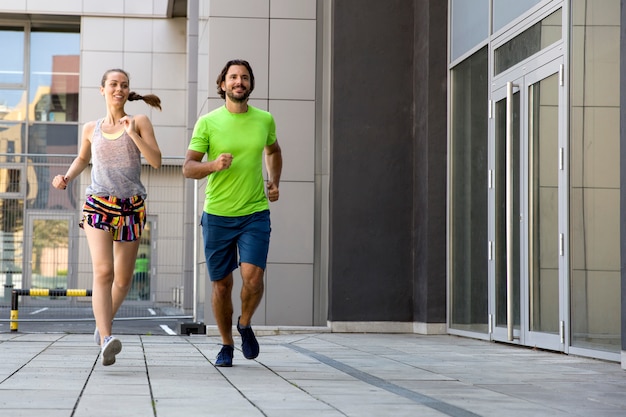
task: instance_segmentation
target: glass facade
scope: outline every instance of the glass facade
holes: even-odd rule
[[[572,346],[618,352],[620,348],[621,263],[620,258],[620,137],[619,133],[620,119],[619,75],[620,67],[620,0],[602,1],[577,0],[572,2],[571,55],[570,112],[570,161],[571,167],[569,200],[570,208],[570,264],[571,341]]]
[[[487,322],[501,326],[507,322],[507,296],[512,295],[515,337],[511,342],[543,347],[604,357],[599,351],[618,354],[621,348],[620,169],[620,0],[596,1],[584,0],[554,1],[490,1],[488,15],[492,17],[492,33],[498,32],[497,39],[459,39],[455,17],[467,12],[465,2],[451,1],[450,74],[449,282],[449,329],[491,334],[492,339],[498,340],[497,327],[489,328]],[[521,227],[514,227],[511,248],[506,246],[505,219],[505,140],[513,141],[512,217]],[[507,103],[502,94],[505,82],[516,82],[510,111],[524,119],[510,119],[513,136],[506,140]],[[512,292],[507,289],[507,250],[512,249]],[[545,335],[570,336],[556,349]],[[487,45],[459,63],[455,59],[483,43]],[[487,112],[484,105],[493,97],[492,110]],[[526,29],[516,28],[511,22],[520,22]],[[559,41],[564,48],[548,48]],[[560,72],[555,62],[564,63]],[[570,32],[564,39],[563,28]],[[487,61],[490,51],[494,60]]]
[[[0,25],[0,42],[3,46],[0,64],[0,244],[2,251],[0,262],[0,283],[7,288],[28,285],[47,288],[67,287],[68,273],[69,219],[45,218],[33,219],[32,209],[43,210],[48,209],[60,211],[76,207],[76,202],[70,190],[65,193],[61,204],[53,198],[51,165],[57,163],[58,158],[52,155],[75,155],[78,150],[78,108],[80,57],[79,18],[61,18],[62,23],[51,23],[55,18],[48,18],[46,24],[35,17],[25,21],[21,19]],[[30,250],[22,251],[25,244],[29,245]]]

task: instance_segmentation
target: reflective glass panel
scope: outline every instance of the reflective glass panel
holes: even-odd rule
[[[453,61],[470,50],[481,42],[487,39],[489,32],[489,0],[451,0],[451,60]]]
[[[24,145],[25,147],[25,126],[23,123],[7,122],[0,120],[0,154],[20,154],[25,152]],[[14,157],[9,158],[5,156],[0,157],[0,162],[14,162]]]
[[[30,126],[29,130],[28,153],[35,154],[68,154],[72,155],[78,153],[78,125],[74,124],[48,123],[37,123]]]
[[[559,89],[558,74],[554,74],[534,84],[529,89],[529,156],[530,176],[529,180],[530,232],[529,244],[530,262],[530,321],[529,326],[531,331],[559,334],[559,259],[557,242],[559,237],[558,219],[558,150],[559,128]]]
[[[16,90],[0,89],[0,123],[3,121],[24,121],[27,115],[26,94],[26,90]]]
[[[67,289],[69,258],[69,220],[53,219],[48,218],[46,219],[37,219],[33,220],[32,240],[31,267],[31,286],[35,288],[58,289]]]
[[[494,74],[498,74],[510,68],[518,63],[540,51],[544,48],[558,41],[562,38],[562,11],[560,9],[534,25],[495,50],[494,55]]]
[[[507,24],[523,14],[533,6],[541,2],[543,0],[493,0],[493,32],[496,32]]]
[[[24,31],[22,27],[4,27],[0,26],[0,45],[2,45],[2,59],[0,59],[0,84],[24,84],[24,41]],[[0,106],[3,106],[2,97],[0,97]]]
[[[572,13],[575,17],[571,40],[572,60],[570,93],[572,106],[570,110],[570,264],[571,344],[576,347],[617,352],[621,350],[621,271],[620,210],[620,28],[619,24],[620,0],[592,1],[579,0],[572,2]]]
[[[49,163],[56,159],[49,155],[74,155],[78,153],[78,125],[74,124],[39,123],[30,126],[29,131],[28,151],[32,164],[28,166],[28,208],[44,209],[49,208],[55,204],[50,197],[51,188],[50,181],[53,176],[50,169]],[[72,193],[68,191],[64,193],[71,197]],[[42,156],[36,158],[32,154]]]
[[[455,67],[452,72],[451,162],[452,167],[451,180],[451,256],[451,311],[450,326],[455,329],[478,332],[488,333],[488,258],[487,253],[488,231],[488,198],[487,194],[488,134],[487,102],[488,82],[488,49],[484,48]]]
[[[135,262],[135,266],[131,288],[126,298],[127,300],[148,301],[151,299],[151,248],[151,236],[152,222],[148,220],[142,233],[137,257]]]
[[[80,37],[79,33],[57,32],[38,32],[31,33],[31,46],[30,102],[33,107],[33,113],[30,120],[63,122],[70,121],[78,121],[78,101],[80,58]]]
[[[23,194],[22,180],[23,178],[23,169],[18,166],[0,166],[0,194],[4,195],[9,194],[13,194],[17,196]]]

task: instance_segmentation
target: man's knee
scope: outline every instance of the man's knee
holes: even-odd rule
[[[241,272],[242,274],[243,284],[248,288],[255,291],[262,291],[264,287],[264,270],[257,266],[250,264],[242,264]]]
[[[223,297],[227,297],[231,295],[233,285],[232,274],[220,280],[212,281],[212,288],[213,292],[216,296]]]

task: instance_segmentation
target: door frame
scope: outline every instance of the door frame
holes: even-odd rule
[[[32,266],[33,244],[33,229],[35,220],[66,220],[68,223],[68,255],[67,288],[70,289],[76,288],[78,280],[77,272],[77,243],[78,231],[76,215],[74,212],[64,212],[26,209],[24,228],[25,235],[24,244],[23,269],[23,277],[22,288],[27,289],[32,288]],[[23,302],[27,304],[32,301],[32,297],[24,297]],[[70,297],[70,302],[74,302],[74,298]]]
[[[489,267],[489,300],[490,336],[492,340],[567,352],[569,336],[569,291],[568,280],[569,274],[568,251],[568,212],[567,208],[568,186],[567,108],[565,82],[565,58],[561,48],[555,47],[493,78],[490,95],[489,156],[489,238],[490,242]],[[530,305],[529,240],[530,236],[528,211],[529,195],[529,110],[528,91],[532,85],[555,74],[559,76],[558,144],[559,160],[554,162],[559,166],[558,181],[558,227],[559,241],[554,243],[558,246],[559,326],[559,334],[532,332],[530,328]],[[522,224],[519,246],[520,253],[519,329],[508,329],[497,326],[496,296],[497,298],[495,259],[493,252],[495,245],[495,181],[504,181],[494,177],[496,158],[495,150],[496,120],[496,102],[506,99],[508,82],[518,85],[516,90],[520,95],[520,121],[519,125],[520,145],[519,173],[520,177],[520,210],[524,215],[520,216],[521,224],[514,220],[513,225]]]

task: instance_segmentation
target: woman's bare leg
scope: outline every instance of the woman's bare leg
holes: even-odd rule
[[[139,244],[139,240],[131,242],[114,242],[109,232],[94,228],[86,225],[85,230],[91,254],[93,269],[92,307],[97,327],[102,343],[105,337],[110,336],[113,318],[119,309],[130,289]]]
[[[91,255],[93,274],[92,299],[92,307],[98,331],[102,342],[106,336],[110,336],[113,316],[112,309],[112,299],[111,292],[114,276],[113,253],[113,242],[111,234],[105,231],[91,227],[85,224],[84,228],[86,235]]]
[[[114,279],[112,289],[112,319],[122,304],[131,287],[140,240],[129,242],[113,242],[114,264]]]

